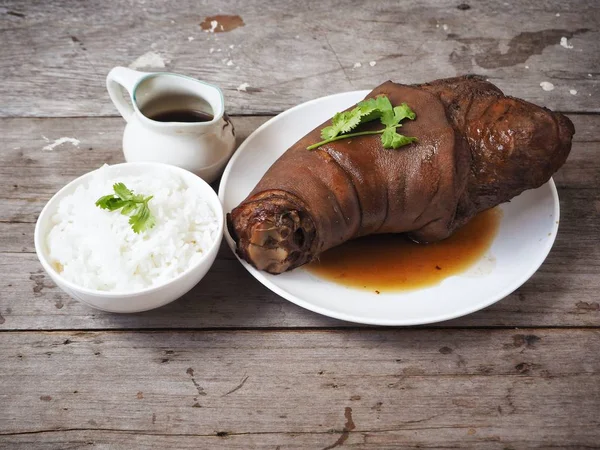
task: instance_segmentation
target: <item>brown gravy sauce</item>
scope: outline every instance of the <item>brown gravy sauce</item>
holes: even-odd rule
[[[325,279],[351,287],[376,292],[406,291],[436,285],[449,276],[465,271],[484,255],[489,248],[497,232],[502,214],[498,207],[481,213],[447,239],[440,242],[429,244],[417,244],[400,234],[373,235],[359,238],[327,251],[321,255],[320,260],[305,266],[309,271]]]
[[[149,118],[155,121],[164,122],[181,122],[185,123],[202,122],[208,122],[213,120],[214,116],[205,112],[196,110],[180,109],[181,110],[164,111],[150,116]]]

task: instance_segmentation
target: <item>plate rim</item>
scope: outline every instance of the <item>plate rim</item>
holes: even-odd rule
[[[529,270],[516,279],[503,290],[481,302],[476,302],[472,306],[448,313],[423,319],[372,319],[336,311],[323,307],[315,305],[281,288],[275,284],[262,272],[258,270],[240,258],[235,250],[235,243],[229,233],[227,225],[223,229],[223,233],[228,246],[245,269],[258,281],[270,290],[281,297],[303,308],[324,316],[353,323],[383,326],[408,326],[423,325],[447,321],[468,315],[486,308],[503,299],[520,287],[539,269],[546,259],[552,248],[557,236],[560,220],[560,205],[557,189],[552,176],[548,182],[538,188],[549,187],[554,207],[554,222],[552,226],[552,235],[545,242],[545,246],[541,251],[539,260],[534,263]],[[235,152],[225,168],[219,185],[218,196],[223,206],[226,215],[231,211],[225,211],[224,199],[227,189],[230,173],[237,160],[256,137],[264,129],[299,109],[314,103],[335,97],[343,97],[352,95],[367,94],[371,90],[357,90],[333,94],[306,101],[286,110],[270,119],[260,126],[249,135]]]

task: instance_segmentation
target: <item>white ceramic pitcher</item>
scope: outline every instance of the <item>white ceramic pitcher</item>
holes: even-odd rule
[[[168,163],[191,171],[210,183],[217,179],[234,150],[235,144],[234,127],[224,112],[224,100],[221,90],[217,87],[186,76],[170,73],[145,73],[122,67],[114,67],[107,76],[107,88],[111,99],[127,123],[124,131],[123,142],[123,152],[127,161],[148,161]],[[151,119],[175,111],[192,111],[206,113],[208,121],[182,122],[159,121]],[[121,86],[126,90],[130,101],[126,100]]]

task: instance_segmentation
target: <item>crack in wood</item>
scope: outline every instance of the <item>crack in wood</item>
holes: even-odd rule
[[[226,393],[222,395],[222,397],[226,396],[238,390],[243,387],[243,386],[249,377],[250,376],[245,376],[239,385],[238,385]]]
[[[7,13],[5,14],[21,18],[25,18],[26,16],[25,14],[20,12],[9,10],[5,12]]]
[[[337,53],[331,44],[328,37],[327,33],[323,33],[325,40],[326,41],[338,64],[350,86],[352,86],[352,82],[349,77],[342,63],[341,62]]]
[[[37,430],[18,431],[10,432],[0,432],[0,436],[13,436],[52,433],[65,433],[85,431],[100,432],[110,432],[122,434],[174,437],[214,437],[216,433],[171,433],[153,432],[149,430],[139,429],[134,430],[130,429],[98,428],[83,427],[79,428],[64,428]],[[420,427],[404,427],[384,429],[356,429],[347,431],[350,433],[389,433],[405,431],[415,431],[438,430],[450,429],[467,430],[472,428],[472,425],[462,425],[459,424],[455,425]],[[271,431],[227,432],[229,436],[264,435],[330,435],[331,431]],[[596,423],[584,424],[573,424],[559,425],[555,424],[544,426],[536,425],[532,427],[538,430],[545,428],[564,428],[569,430],[573,430],[579,428],[585,429],[589,428],[596,429],[600,426],[600,422]],[[493,428],[493,425],[480,425],[477,429]]]
[[[432,415],[432,416],[421,419],[405,421],[403,424],[411,424],[427,422],[428,421],[443,415],[443,413],[439,413],[439,414]]]

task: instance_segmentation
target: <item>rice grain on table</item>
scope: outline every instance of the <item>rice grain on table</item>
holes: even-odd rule
[[[218,221],[211,207],[177,175],[172,173],[111,177],[104,166],[96,171],[92,179],[61,200],[52,219],[52,227],[47,237],[47,245],[52,265],[63,277],[77,285],[94,290],[117,292],[131,292],[163,284],[193,266],[210,247],[217,237]],[[128,221],[129,217],[121,214],[119,210],[110,212],[94,205],[101,196],[113,193],[113,183],[122,182],[137,195],[153,196],[148,205],[156,220],[156,226],[139,234],[134,233]]]

